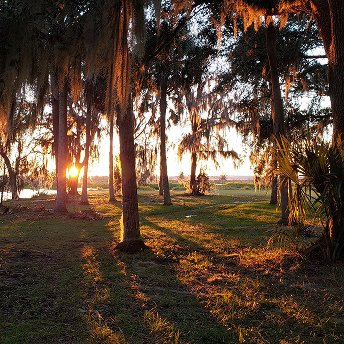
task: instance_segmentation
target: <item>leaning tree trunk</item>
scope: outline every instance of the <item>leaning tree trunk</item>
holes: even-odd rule
[[[110,128],[109,133],[110,138],[109,157],[109,201],[112,202],[116,201],[114,189],[114,161],[113,146],[114,126],[114,114],[112,110],[110,111],[112,111],[110,115],[109,124]]]
[[[54,210],[57,212],[67,212],[66,201],[66,172],[67,150],[67,88],[65,83],[59,90],[59,132],[58,139],[59,145],[57,158],[58,158],[57,184],[57,191],[56,204]]]
[[[91,131],[91,116],[92,106],[88,100],[87,106],[86,119],[86,132],[85,137],[86,135],[85,150],[84,165],[82,189],[81,202],[81,204],[89,204],[88,197],[87,189],[88,177],[88,171],[89,155],[89,151],[91,140],[90,129]]]
[[[12,168],[11,163],[8,157],[5,152],[1,152],[1,156],[2,156],[8,172],[9,176],[9,180],[12,198],[12,200],[18,200],[19,198],[17,183],[17,176],[16,171]]]
[[[275,29],[273,22],[271,22],[266,29],[266,42],[267,54],[269,62],[271,79],[272,85],[272,106],[273,132],[276,140],[280,141],[281,135],[285,135],[284,116],[283,104],[280,87],[279,80],[277,62],[276,34]],[[288,206],[289,200],[289,194],[288,189],[289,183],[287,177],[281,177],[280,187],[281,201],[281,218],[279,221],[280,224],[289,224],[289,210]]]
[[[131,98],[129,99],[127,108],[125,113],[118,113],[117,118],[117,122],[119,130],[120,148],[120,155],[122,178],[122,208],[122,241],[115,247],[121,251],[133,253],[141,251],[147,247],[143,242],[140,235],[139,220],[138,203],[135,160],[134,129],[134,117]]]
[[[162,187],[164,198],[164,205],[172,205],[170,194],[168,176],[167,168],[166,147],[166,120],[167,98],[167,81],[165,77],[163,77],[161,84],[160,112],[161,135],[160,156],[160,173],[161,177]]]

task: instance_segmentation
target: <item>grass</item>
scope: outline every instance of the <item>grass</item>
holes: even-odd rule
[[[276,247],[267,249],[267,242],[279,217],[279,211],[268,203],[268,195],[263,191],[255,193],[252,189],[220,190],[204,197],[190,197],[172,190],[173,207],[162,206],[162,199],[156,192],[141,190],[139,194],[141,233],[150,250],[134,255],[120,254],[113,249],[120,238],[121,203],[109,204],[105,191],[93,192],[90,196],[91,206],[103,215],[104,219],[92,221],[53,216],[47,211],[37,211],[43,203],[48,210],[55,203],[48,197],[18,201],[23,207],[15,212],[0,217],[0,343],[125,343],[132,344],[155,343],[193,343],[197,344],[240,343],[344,343],[344,266],[340,263],[328,266],[320,262],[306,260],[289,245],[283,250]],[[69,211],[76,212],[88,208],[79,206],[76,198],[68,204]],[[286,228],[291,237],[294,230]],[[13,208],[18,202],[8,202]]]

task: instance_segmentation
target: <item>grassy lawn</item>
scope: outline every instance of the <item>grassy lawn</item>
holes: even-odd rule
[[[0,217],[0,344],[17,343],[126,343],[130,344],[171,343],[217,344],[222,343],[344,343],[344,264],[327,265],[318,261],[309,261],[301,257],[287,241],[283,250],[276,246],[267,248],[267,240],[274,232],[274,224],[279,218],[279,211],[268,203],[269,195],[264,191],[255,192],[249,188],[233,188],[233,190],[217,190],[209,196],[189,197],[178,191],[172,191],[173,207],[162,206],[162,198],[153,190],[141,190],[139,194],[141,233],[150,250],[134,255],[119,254],[114,248],[120,237],[121,203],[108,204],[106,191],[94,191],[90,197],[91,207],[79,206],[77,198],[68,203],[69,212],[73,213],[92,208],[103,215],[103,219],[89,220],[75,216],[56,216],[50,211],[55,203],[49,196],[6,203],[14,210]],[[293,229],[285,229],[292,237]],[[306,244],[317,238],[308,238]]]

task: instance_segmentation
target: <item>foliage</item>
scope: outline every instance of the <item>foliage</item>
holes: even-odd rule
[[[269,184],[272,178],[271,169],[274,163],[271,153],[271,136],[273,132],[273,124],[271,112],[271,79],[269,63],[266,48],[266,29],[265,25],[258,27],[246,27],[244,21],[236,21],[235,27],[231,17],[226,22],[223,34],[229,43],[224,47],[228,63],[228,70],[221,74],[219,78],[218,89],[232,93],[234,100],[232,105],[236,112],[237,129],[241,134],[250,153],[250,159],[258,185],[263,182]],[[287,134],[295,137],[308,138],[321,135],[332,118],[328,108],[323,108],[322,101],[328,90],[327,65],[320,63],[318,59],[311,58],[310,52],[322,46],[320,36],[314,21],[307,16],[288,15],[288,22],[275,21],[275,25],[280,28],[276,32],[278,71],[282,91],[284,98],[284,115]],[[304,110],[301,105],[307,96],[310,105]],[[232,39],[235,29],[238,33],[236,39]]]
[[[211,187],[208,174],[202,169],[201,169],[197,177],[196,182],[195,194],[198,195],[203,195],[208,192],[210,191]]]
[[[316,140],[310,141],[306,140],[290,142],[286,138],[282,138],[278,148],[279,152],[275,154],[279,163],[279,167],[277,172],[290,178],[294,184],[294,189],[293,196],[290,202],[291,210],[290,217],[297,219],[301,225],[305,222],[307,208],[311,208],[315,210],[315,215],[321,220],[323,227],[323,234],[319,249],[322,249],[325,259],[332,261],[336,260],[343,254],[344,242],[344,158],[343,144],[339,139],[332,144]]]

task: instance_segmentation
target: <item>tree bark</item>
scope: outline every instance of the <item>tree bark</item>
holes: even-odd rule
[[[131,98],[129,99],[126,111],[117,115],[117,122],[119,130],[120,148],[120,156],[122,176],[122,224],[122,240],[116,247],[118,250],[132,253],[140,251],[146,248],[146,247],[142,240],[140,235],[138,206],[137,187],[136,175],[135,156],[134,133],[134,117]]]
[[[75,148],[75,166],[77,170],[77,175],[75,176],[71,176],[69,175],[68,183],[69,191],[69,195],[75,196],[79,196],[78,189],[78,184],[80,172],[83,165],[83,163],[81,160],[81,144],[80,146],[82,130],[80,118],[76,117],[76,139],[77,145]],[[71,166],[67,166],[67,168],[71,168]]]
[[[88,177],[88,171],[89,155],[89,151],[91,140],[91,136],[90,132],[91,128],[91,122],[92,106],[90,101],[87,102],[86,123],[86,132],[85,136],[86,136],[85,148],[84,167],[83,176],[82,191],[81,200],[81,204],[89,204],[88,197],[87,189]]]
[[[110,139],[109,156],[109,202],[113,202],[116,201],[114,189],[114,164],[113,145],[114,125],[114,113],[112,109],[111,112],[109,120],[109,127],[110,125],[109,132]]]
[[[2,156],[8,172],[9,176],[9,180],[11,192],[11,196],[12,200],[17,200],[19,199],[17,183],[17,172],[12,168],[11,163],[8,157],[5,152],[1,152],[1,156]]]
[[[197,154],[196,152],[192,152],[191,155],[191,166],[190,183],[190,191],[192,195],[196,195],[196,176],[197,158]]]
[[[160,169],[159,184],[159,195],[162,196],[163,196],[164,192],[163,191],[163,182],[162,175],[163,177],[162,166],[160,162]]]
[[[339,0],[329,0],[330,8],[330,14],[332,22],[331,25],[331,36],[332,40],[328,57],[329,65],[328,64],[329,72],[329,89],[333,119],[333,138],[341,137],[344,141],[344,19],[344,10],[343,1]]]
[[[278,180],[277,176],[272,180],[271,185],[271,189],[270,204],[272,205],[276,205],[278,202],[278,185],[277,180]]]
[[[273,128],[273,132],[276,140],[280,141],[281,135],[285,135],[284,117],[283,102],[280,88],[278,70],[277,59],[276,36],[275,28],[273,22],[271,22],[266,29],[266,42],[267,54],[269,62],[272,87],[272,99],[271,106],[272,110]],[[281,201],[281,218],[279,221],[280,224],[289,224],[289,207],[288,209],[289,198],[288,185],[289,185],[287,177],[281,177],[280,189]]]
[[[79,173],[78,172],[77,176],[69,176],[68,184],[69,188],[69,195],[73,196],[77,196],[78,194],[77,188],[78,186]]]
[[[58,181],[58,147],[59,125],[59,96],[58,87],[57,83],[56,76],[52,74],[51,77],[51,104],[52,108],[53,126],[53,147],[52,147],[54,158],[55,156],[56,176],[56,184]]]
[[[160,173],[162,185],[163,194],[164,198],[164,205],[172,205],[170,194],[168,176],[167,168],[166,145],[166,120],[167,98],[167,81],[165,76],[162,77],[161,86],[160,109],[160,116],[161,132],[160,157]]]
[[[59,131],[58,140],[59,144],[58,153],[58,160],[57,183],[57,192],[56,203],[54,211],[59,212],[67,212],[66,201],[67,196],[66,193],[66,172],[67,150],[67,94],[66,85],[65,83],[60,87],[59,94]]]
[[[297,12],[301,10],[312,15],[317,25],[328,60],[328,70],[329,92],[331,103],[331,107],[333,119],[333,140],[340,136],[344,141],[344,33],[344,8],[342,0],[305,0],[290,9]]]

